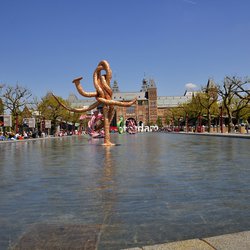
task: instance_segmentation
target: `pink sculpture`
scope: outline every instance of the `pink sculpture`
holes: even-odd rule
[[[93,138],[104,138],[104,133],[103,126],[99,126],[104,124],[102,124],[103,119],[103,115],[97,111],[95,111],[88,122],[87,133]]]
[[[110,82],[112,77],[112,72],[109,65],[108,61],[102,60],[98,65],[93,75],[93,80],[94,86],[96,90],[95,92],[85,92],[82,87],[80,83],[82,77],[77,78],[73,80],[73,84],[74,83],[79,93],[80,94],[85,97],[95,97],[97,101],[88,107],[84,108],[74,108],[68,107],[63,103],[55,96],[53,95],[60,105],[69,111],[81,113],[97,108],[101,104],[103,104],[104,128],[104,145],[109,146],[113,145],[110,140],[110,122],[112,121],[114,113],[114,106],[120,106],[127,107],[133,105],[136,101],[136,99],[128,102],[124,102],[116,101],[112,100],[112,90],[110,86]],[[106,74],[102,75],[101,72],[105,70]]]

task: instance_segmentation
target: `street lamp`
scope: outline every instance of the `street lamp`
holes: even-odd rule
[[[202,124],[202,117],[200,114],[198,117],[198,128],[197,132],[200,132],[201,134],[202,130],[202,126],[201,128]]]
[[[223,111],[222,106],[219,107],[220,111],[220,128],[222,134],[223,132],[223,120],[222,113]]]
[[[186,115],[186,132],[188,133],[189,132],[188,125],[188,120],[189,118],[187,113]]]

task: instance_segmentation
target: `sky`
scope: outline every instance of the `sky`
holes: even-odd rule
[[[198,89],[205,85],[210,77],[220,85],[226,75],[244,77],[250,75],[250,0],[244,0],[104,0],[0,0],[0,84],[13,85],[18,84],[29,89],[34,96],[40,98],[51,92],[66,99],[71,92],[81,98],[72,82],[75,77],[83,76],[82,85],[86,91],[94,91],[92,75],[99,62],[104,59],[108,61],[113,72],[112,85],[114,80],[118,82],[120,91],[133,92],[140,90],[143,78],[155,80],[159,96],[178,96],[183,95],[186,89],[186,84],[193,85]]]

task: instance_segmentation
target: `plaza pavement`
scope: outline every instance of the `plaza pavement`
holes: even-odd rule
[[[217,236],[207,238],[195,239],[186,240],[162,244],[147,246],[139,247],[124,249],[122,250],[249,250],[250,248],[250,231],[246,231],[242,232]]]

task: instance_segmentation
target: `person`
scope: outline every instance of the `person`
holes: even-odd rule
[[[249,126],[248,119],[245,124],[245,128],[247,133],[250,133],[248,132],[249,130]]]
[[[17,132],[14,137],[16,140],[19,140],[20,136],[21,135]]]
[[[4,137],[3,132],[0,132],[0,141],[6,140],[5,139],[5,135]]]
[[[8,140],[15,140],[15,136],[14,132],[10,131],[9,133],[8,131]]]
[[[23,137],[24,139],[28,139],[28,136],[25,130],[23,133]]]
[[[37,134],[40,139],[41,137],[42,131],[40,130],[39,129]]]

